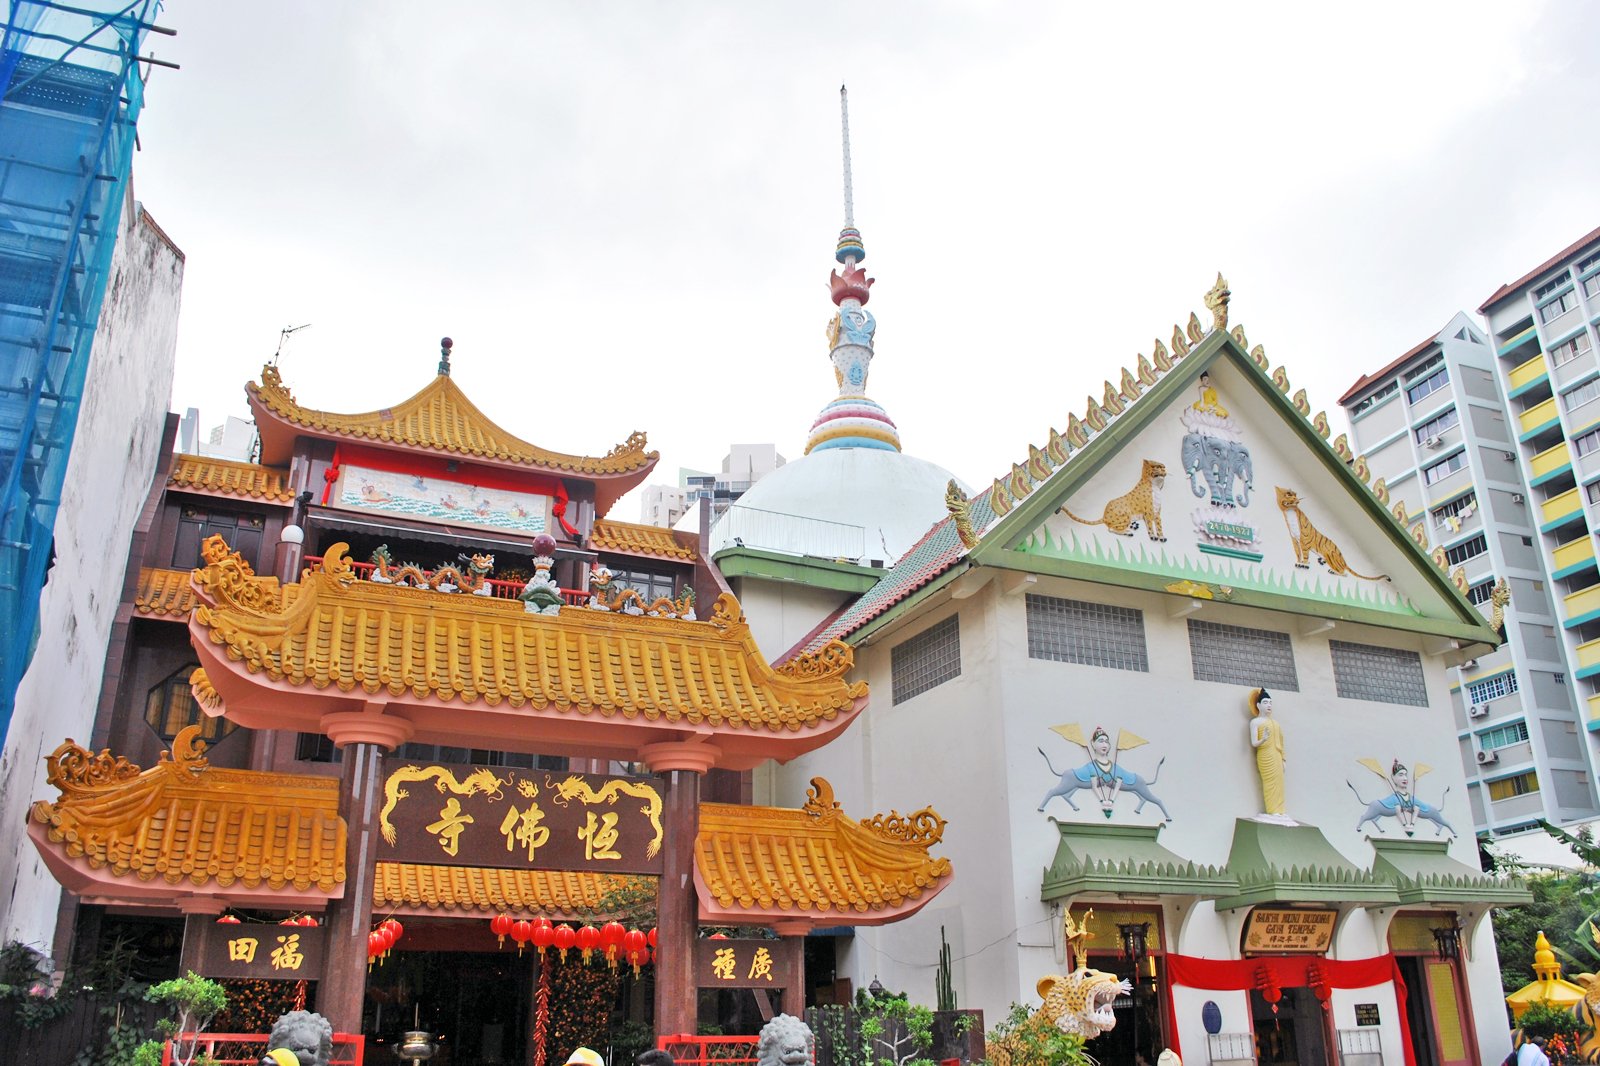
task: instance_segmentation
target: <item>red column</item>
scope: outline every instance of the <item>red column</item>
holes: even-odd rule
[[[665,782],[663,868],[658,884],[658,939],[655,962],[655,1026],[657,1035],[695,1034],[697,1030],[698,991],[694,971],[694,954],[698,928],[698,902],[694,882],[695,843],[698,832],[699,787],[702,775],[713,766],[720,752],[714,745],[689,742],[651,745],[640,753],[653,772],[663,774]]]
[[[382,705],[370,705],[367,711],[328,714],[322,720],[324,731],[342,750],[340,813],[347,826],[344,896],[331,902],[326,915],[325,965],[317,993],[317,1010],[331,1021],[336,1032],[357,1033],[361,1028],[368,960],[367,939],[371,930],[376,857],[379,838],[377,814],[381,806],[384,754],[409,738],[411,723],[382,714]]]
[[[222,901],[214,897],[187,897],[177,900],[180,912],[184,914],[184,931],[180,955],[180,973],[201,972],[201,962],[206,943],[206,939],[215,923],[215,919],[224,909]]]
[[[800,922],[776,922],[772,928],[782,939],[788,960],[783,977],[782,1012],[803,1020],[807,997],[804,953],[805,935],[810,923]]]

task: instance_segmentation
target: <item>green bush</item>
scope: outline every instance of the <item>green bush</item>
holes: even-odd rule
[[[988,1032],[987,1038],[990,1048],[998,1045],[1009,1049],[1013,1066],[1094,1066],[1094,1061],[1084,1049],[1084,1043],[1081,1037],[1064,1033],[1054,1024],[1043,1024],[1034,1020],[1035,1010],[1025,1005],[1013,1003],[1006,1019]]]
[[[227,994],[220,984],[189,971],[185,976],[162,982],[151,987],[144,996],[147,1000],[165,1005],[175,1013],[175,1018],[161,1020],[157,1026],[165,1037],[174,1038],[173,1058],[177,1066],[193,1066],[199,1042],[192,1037],[186,1042],[175,1039],[179,1033],[199,1034],[227,1004]]]

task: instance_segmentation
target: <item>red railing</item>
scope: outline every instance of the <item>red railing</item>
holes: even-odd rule
[[[519,598],[524,586],[521,582],[500,580],[491,578],[486,581],[494,597],[514,600]],[[588,601],[588,593],[582,590],[562,588],[560,590],[565,604],[576,606],[582,605]],[[351,561],[350,565],[360,579],[369,579],[372,572],[376,569],[375,564]],[[324,557],[308,556],[304,559],[310,570],[321,570]]]
[[[657,1048],[670,1052],[677,1066],[736,1066],[757,1063],[758,1036],[704,1036],[685,1034],[659,1036]]]
[[[193,1038],[198,1042],[197,1062],[201,1054],[208,1055],[217,1066],[256,1066],[268,1048],[269,1034],[200,1033],[197,1037],[193,1034],[179,1034],[178,1041],[185,1044]],[[333,1037],[333,1052],[328,1066],[364,1066],[364,1037],[359,1034],[335,1033]],[[172,1040],[163,1043],[162,1066],[171,1066],[174,1062]]]

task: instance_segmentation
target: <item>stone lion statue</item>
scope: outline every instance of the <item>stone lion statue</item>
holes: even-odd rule
[[[298,1009],[284,1014],[273,1025],[269,1038],[267,1052],[260,1061],[260,1066],[328,1066],[332,1051],[333,1028],[331,1022],[319,1014]]]
[[[781,1013],[774,1016],[762,1029],[759,1035],[757,1054],[757,1066],[809,1066],[811,1051],[814,1039],[812,1031],[802,1020],[793,1016]]]

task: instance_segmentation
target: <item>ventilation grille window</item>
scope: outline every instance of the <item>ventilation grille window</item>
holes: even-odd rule
[[[1031,658],[1044,659],[1118,669],[1149,672],[1149,664],[1142,614],[1139,610],[1031,594],[1026,597],[1029,654]]]
[[[1194,679],[1266,688],[1272,690],[1300,691],[1291,642],[1288,634],[1190,619],[1188,623]]]
[[[958,616],[953,616],[894,647],[891,654],[892,702],[898,704],[961,674]]]
[[[1427,707],[1428,701],[1420,657],[1415,652],[1334,640],[1330,642],[1337,695],[1344,698]]]

